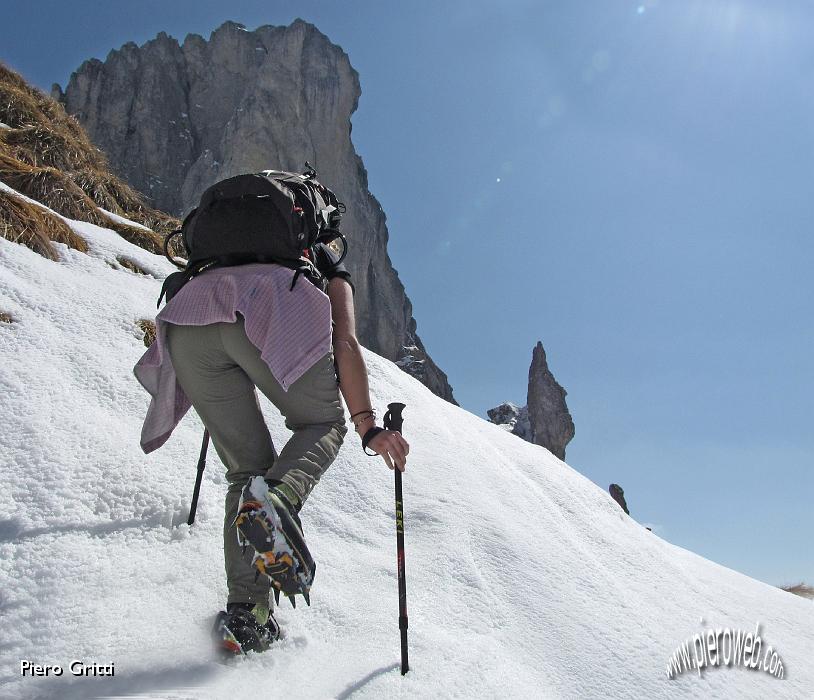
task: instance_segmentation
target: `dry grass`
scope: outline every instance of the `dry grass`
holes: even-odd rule
[[[151,230],[147,230],[112,221],[112,220],[105,218],[104,226],[115,231],[123,238],[131,243],[158,255],[163,255],[163,238],[158,234]]]
[[[0,63],[0,120],[12,128],[0,130],[0,179],[11,187],[69,218],[88,222],[114,230],[126,240],[159,255],[163,254],[163,237],[181,225],[175,218],[146,206],[141,195],[108,171],[105,157],[91,142],[77,121],[66,113],[62,105],[43,93],[27,85],[21,76]],[[70,240],[63,227],[51,221],[42,234],[33,234],[34,220],[24,227],[17,215],[7,212],[3,215],[4,237],[26,244],[53,260],[57,254],[46,239],[52,232],[65,242]],[[111,221],[99,208],[127,218],[150,229],[146,231],[136,227]]]
[[[1,63],[0,64],[0,82],[21,89],[26,89],[29,87],[22,77]]]
[[[143,341],[146,347],[150,347],[156,338],[156,329],[155,324],[152,320],[144,319],[141,319],[136,322],[144,333]]]
[[[78,186],[101,207],[113,213],[124,216],[129,212],[137,212],[146,208],[140,195],[128,185],[106,170],[89,168],[74,173],[73,177]]]
[[[123,216],[125,212],[121,198],[113,191],[109,184],[117,178],[103,171],[89,169],[71,173],[71,178],[82,191],[100,207],[112,213]]]
[[[19,192],[43,204],[66,217],[105,226],[108,220],[99,210],[96,204],[73,180],[70,176],[58,169],[50,167],[35,167],[0,153],[0,180]]]
[[[126,217],[151,229],[160,235],[163,244],[163,239],[173,231],[180,228],[182,222],[178,219],[158,210],[146,208],[140,211],[128,211]],[[175,240],[171,245],[171,251],[174,247]],[[186,255],[179,251],[178,255]]]
[[[40,107],[40,96],[45,97],[28,86],[20,76],[0,64],[0,120],[12,128],[16,128],[37,123],[48,117]]]
[[[73,179],[96,204],[110,212],[117,214],[149,228],[161,236],[163,242],[163,236],[180,227],[181,221],[165,213],[146,206],[141,196],[123,181],[106,171],[89,169],[72,174]]]
[[[15,322],[15,320],[9,313],[5,312],[0,312],[0,323],[5,323],[10,324],[14,322]]]
[[[43,208],[4,191],[0,191],[0,236],[8,240],[25,245],[48,259],[55,260],[60,259],[56,250],[51,242],[60,242],[82,252],[87,252],[88,246],[84,239],[73,231],[61,218]]]
[[[152,230],[160,236],[162,241],[164,236],[181,226],[180,220],[161,211],[148,207],[140,195],[123,181],[109,173],[102,171],[85,171],[76,176],[77,183],[96,201],[98,205],[111,212],[123,216]]]
[[[83,221],[114,230],[126,240],[159,255],[163,252],[163,238],[154,232],[114,221],[101,212],[96,204],[70,176],[55,168],[37,168],[21,162],[0,153],[0,180],[21,193],[47,206],[62,215],[75,220]]]
[[[798,583],[800,584],[784,586],[780,588],[783,590],[802,597],[814,600],[814,587],[813,587],[802,582]]]
[[[148,276],[153,276],[138,264],[132,260],[120,255],[116,257],[117,262],[123,267],[137,274]]]
[[[69,218],[87,222],[114,230],[128,241],[161,256],[163,252],[163,242],[162,229],[174,230],[178,224],[177,220],[165,214],[145,207],[130,188],[112,176],[94,170],[89,178],[86,173],[68,174],[55,168],[37,168],[10,157],[0,152],[0,179],[16,190]],[[153,230],[148,231],[113,220],[100,211],[99,207],[116,214],[122,215]],[[137,211],[123,210],[134,206],[138,207]]]
[[[66,158],[74,158],[74,167],[79,164],[88,165],[93,164],[100,169],[107,169],[105,157],[91,142],[75,118],[67,114],[62,105],[40,91],[28,85],[22,77],[0,63],[0,120],[13,128],[2,133],[4,143],[22,160],[36,166],[44,165],[66,169]]]
[[[36,167],[52,167],[67,171],[76,169],[92,168],[97,169],[105,167],[104,159],[99,151],[91,149],[68,133],[54,130],[54,122],[31,125],[15,128],[0,130],[0,144],[7,153],[11,153],[20,160]]]

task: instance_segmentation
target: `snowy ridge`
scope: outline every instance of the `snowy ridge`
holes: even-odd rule
[[[665,542],[628,517],[607,494],[545,450],[440,399],[388,361],[366,352],[374,404],[382,415],[388,401],[406,402],[404,431],[412,446],[404,483],[406,557],[411,672],[399,676],[392,475],[378,458],[365,458],[353,433],[302,512],[305,532],[318,565],[310,609],[282,606],[277,616],[287,637],[270,651],[229,668],[210,663],[208,635],[212,617],[225,601],[221,540],[225,486],[222,467],[211,450],[195,526],[185,526],[203,427],[191,411],[162,450],[143,456],[137,442],[148,399],[131,373],[144,349],[137,320],[153,317],[162,278],[173,265],[92,224],[69,222],[91,245],[87,255],[57,244],[63,260],[54,263],[0,238],[0,308],[16,320],[0,326],[0,460],[0,590],[2,667],[0,697],[69,699],[135,694],[166,698],[212,698],[279,697],[274,687],[294,687],[294,698],[460,697],[559,698],[807,697],[814,688],[814,605]],[[758,671],[719,667],[666,679],[667,659],[688,636],[721,626],[752,631],[758,621],[763,638],[779,652],[787,674],[782,681]],[[114,678],[72,677],[67,668],[71,660],[116,665]],[[63,677],[21,678],[20,660],[65,666]],[[277,444],[288,435],[277,412],[264,399],[260,401]],[[126,256],[156,276],[137,275],[116,265],[116,255]]]

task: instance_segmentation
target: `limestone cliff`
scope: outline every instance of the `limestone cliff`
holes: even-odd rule
[[[220,178],[270,168],[301,171],[307,159],[317,170],[321,181],[333,189],[348,209],[341,225],[351,244],[346,263],[355,281],[358,334],[364,345],[397,363],[440,396],[455,403],[446,375],[432,361],[418,336],[410,302],[387,253],[388,232],[382,207],[368,189],[367,172],[351,141],[351,119],[361,93],[358,76],[345,53],[312,25],[298,20],[288,27],[264,26],[252,31],[229,21],[212,33],[208,41],[197,35],[188,35],[182,44],[164,32],[142,46],[129,43],[110,53],[105,61],[89,60],[73,73],[64,92],[57,85],[53,91],[107,155],[114,170],[149,199],[155,207],[181,216],[193,206],[202,190]]]

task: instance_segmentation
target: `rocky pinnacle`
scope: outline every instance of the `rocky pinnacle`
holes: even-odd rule
[[[575,435],[575,427],[565,400],[567,393],[554,377],[549,368],[542,343],[538,342],[534,349],[530,367],[526,406],[519,407],[507,401],[486,413],[490,420],[521,438],[546,448],[561,460],[565,460],[565,447]]]

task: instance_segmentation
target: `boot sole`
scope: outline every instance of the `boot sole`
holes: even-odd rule
[[[276,590],[288,596],[299,593],[307,596],[313,581],[315,565],[298,527],[285,506],[273,493],[266,493],[264,498],[259,498],[247,487],[249,491],[238,512],[236,524],[241,544],[248,543],[256,551],[252,563],[259,573],[267,576]]]

